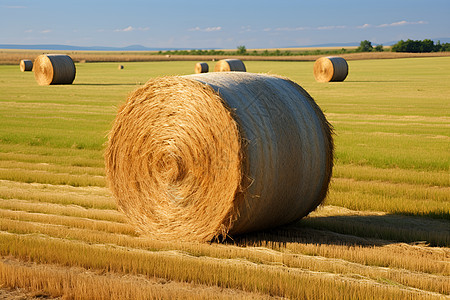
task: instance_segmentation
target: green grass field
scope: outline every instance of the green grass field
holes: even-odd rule
[[[335,131],[335,167],[328,197],[320,207],[308,217],[290,226],[238,237],[223,244],[171,243],[148,240],[137,235],[119,212],[106,184],[103,157],[104,144],[117,110],[129,93],[152,77],[192,74],[196,62],[124,62],[124,70],[117,70],[118,63],[76,63],[77,75],[73,85],[38,86],[32,72],[20,72],[18,65],[0,65],[0,291],[10,293],[12,288],[22,287],[27,295],[76,298],[195,298],[268,299],[272,297],[342,299],[442,299],[450,294],[450,57],[349,61],[349,75],[343,83],[316,83],[312,71],[314,62],[275,62],[245,61],[248,72],[276,74],[288,77],[308,91],[325,113]],[[210,71],[215,62],[209,62]]]

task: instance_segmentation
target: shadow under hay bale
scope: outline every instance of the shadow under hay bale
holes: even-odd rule
[[[271,228],[298,220],[316,208],[326,196],[333,166],[333,149],[332,130],[323,113],[309,94],[298,85],[288,79],[260,74],[229,72],[158,78],[151,79],[128,97],[127,101],[119,110],[109,136],[105,157],[107,180],[119,207],[143,233],[157,239],[207,241],[220,237]]]
[[[33,62],[30,60],[21,60],[20,63],[20,70],[21,72],[32,71],[33,67]]]
[[[241,60],[237,59],[222,59],[224,60],[220,60],[216,63],[214,71],[217,72],[227,72],[231,71],[246,72],[246,68],[244,64]]]
[[[345,59],[340,57],[322,57],[317,59],[314,65],[313,70],[316,81],[321,82],[331,82],[344,81],[348,74],[348,65]]]
[[[44,54],[37,57],[34,62],[34,67],[33,69],[36,81],[40,85],[68,84],[72,84],[75,78],[76,73],[76,69],[73,61],[70,56],[62,54]]]
[[[209,67],[207,63],[205,62],[198,62],[197,64],[196,62],[195,68],[195,72],[196,74],[203,73],[207,73],[209,71]]]

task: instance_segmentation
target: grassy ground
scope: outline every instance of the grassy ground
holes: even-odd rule
[[[450,219],[450,146],[450,57],[385,60],[367,60],[349,61],[349,77],[342,83],[316,83],[312,74],[313,62],[246,62],[247,70],[287,76],[298,83],[314,97],[335,128],[336,156],[330,192],[324,204],[308,217],[290,226],[237,237],[223,244],[169,243],[154,241],[138,236],[118,211],[115,203],[106,187],[103,158],[104,143],[117,109],[131,91],[153,76],[191,74],[194,69],[194,62],[127,62],[123,70],[118,70],[117,63],[76,63],[77,75],[73,85],[38,87],[31,72],[20,73],[18,65],[0,65],[0,286],[3,294],[14,295],[18,289],[29,297],[106,298],[249,298],[394,299],[441,299],[450,295]]]

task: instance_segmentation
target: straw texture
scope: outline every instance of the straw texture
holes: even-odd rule
[[[198,62],[197,64],[196,62],[195,69],[195,73],[199,74],[200,73],[207,73],[209,71],[209,67],[207,63],[205,62]]]
[[[246,68],[244,64],[241,60],[237,59],[222,59],[224,60],[220,60],[216,63],[214,71],[217,72],[226,72],[233,71],[246,72]]]
[[[317,59],[314,65],[314,76],[317,82],[329,82],[344,81],[348,74],[348,65],[345,59],[340,57],[322,57]]]
[[[28,71],[32,71],[33,67],[33,62],[30,60],[21,60],[20,63],[20,71],[23,72]]]
[[[76,73],[76,69],[71,57],[63,54],[45,54],[37,57],[34,62],[34,73],[36,81],[40,85],[68,84],[70,84],[74,81]]]
[[[213,73],[152,79],[129,96],[126,103],[120,108],[110,133],[105,158],[107,180],[119,207],[142,232],[154,238],[171,240],[175,239],[205,241],[220,237],[264,229],[293,222],[308,214],[325,198],[330,180],[333,162],[333,145],[331,129],[322,112],[311,97],[298,85],[287,79],[259,74],[229,72],[225,73]]]

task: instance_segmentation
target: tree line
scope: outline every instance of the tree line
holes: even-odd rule
[[[439,40],[436,44],[432,40],[428,39],[420,40],[413,40],[409,39],[405,41],[401,40],[392,46],[391,49],[392,52],[399,52],[422,53],[431,52],[450,51],[450,43],[445,43],[441,44]],[[360,42],[360,46],[357,48],[357,52],[384,51],[382,45],[378,45],[374,48],[369,40],[365,40]]]

